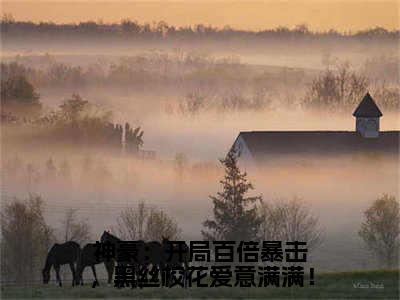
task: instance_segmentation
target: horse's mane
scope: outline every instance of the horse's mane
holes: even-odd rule
[[[111,239],[115,241],[121,241],[121,239],[107,231],[104,231],[101,237],[101,240],[109,239],[107,240]]]

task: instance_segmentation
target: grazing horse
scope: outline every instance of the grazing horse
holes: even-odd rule
[[[75,268],[74,264],[79,260],[81,250],[79,244],[73,241],[69,241],[62,244],[54,244],[50,250],[47,256],[46,260],[45,265],[42,271],[43,281],[44,285],[48,283],[50,279],[50,272],[52,265],[56,272],[56,278],[58,283],[61,288],[62,284],[59,272],[60,270],[60,266],[65,264],[69,264],[70,266],[73,278],[72,283],[74,287],[76,278]]]
[[[108,284],[111,284],[114,270],[114,261],[112,260],[108,261],[97,257],[96,253],[97,249],[96,244],[90,244],[85,245],[81,252],[80,257],[78,261],[77,268],[76,284],[83,285],[83,277],[82,275],[84,270],[87,266],[91,267],[95,281],[93,286],[99,285],[96,272],[95,265],[103,262],[106,268],[108,275]]]

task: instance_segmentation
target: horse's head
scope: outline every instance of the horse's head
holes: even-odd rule
[[[162,244],[165,244],[169,242],[169,237],[162,236]]]
[[[114,243],[119,241],[121,240],[117,237],[111,234],[110,231],[106,231],[108,230],[104,231],[101,237],[100,242],[105,243],[105,242],[109,242]]]
[[[100,241],[103,242],[107,241],[111,239],[112,239],[113,235],[111,234],[111,230],[109,229],[107,230],[105,230],[102,235]]]
[[[50,270],[43,269],[42,271],[43,281],[44,284],[48,284],[48,283],[50,280]]]

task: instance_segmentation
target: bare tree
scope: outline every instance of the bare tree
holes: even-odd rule
[[[31,196],[27,199],[23,200],[14,198],[13,201],[3,206],[1,213],[1,263],[2,279],[13,282],[26,283],[36,279],[42,266],[48,250],[54,239],[53,231],[46,223],[43,216],[43,201],[41,196]]]
[[[177,239],[179,236],[181,231],[178,226],[176,221],[162,210],[157,208],[149,208],[142,200],[136,208],[131,207],[121,212],[120,216],[117,220],[117,231],[122,239],[137,240],[161,240],[163,236],[168,237],[171,239]]]
[[[320,228],[318,218],[313,215],[306,203],[299,198],[296,197],[291,200],[282,200],[275,204],[264,204],[264,217],[263,228],[264,238],[268,240],[295,241],[302,241],[307,242],[307,246],[310,251],[314,249],[320,245],[322,241],[322,229]]]
[[[400,231],[399,227],[400,219],[399,204],[395,197],[386,194],[374,201],[374,202],[364,213],[364,221],[361,226],[359,234],[365,243],[367,248],[373,253],[374,253],[379,261],[388,268],[397,266],[398,262],[399,244],[399,237]]]
[[[62,222],[62,227],[63,239],[66,243],[66,241],[74,241],[82,245],[83,244],[89,242],[91,238],[90,229],[90,225],[83,219],[79,220],[77,217],[77,209],[68,209]]]
[[[148,217],[149,209],[142,200],[138,204],[137,208],[130,207],[123,211],[121,213],[117,220],[117,231],[122,239],[137,240],[144,240],[144,235],[145,221]]]
[[[278,205],[274,205],[268,202],[263,202],[261,210],[260,209],[263,219],[261,227],[261,231],[264,239],[267,240],[280,240],[280,234],[282,221],[282,217],[278,208]]]
[[[198,89],[186,95],[184,99],[180,102],[179,107],[180,110],[183,114],[194,115],[198,113],[203,109],[205,108],[206,99],[207,97],[203,90]]]
[[[178,226],[177,222],[163,211],[161,209],[153,208],[150,212],[146,225],[146,236],[148,240],[154,240],[161,241],[163,237],[167,237],[171,240],[175,240],[179,238],[181,231]]]
[[[317,77],[312,83],[307,92],[306,99],[306,104],[313,108],[319,108],[326,109],[326,108],[338,110],[339,109],[346,109],[357,104],[366,92],[369,84],[367,77],[352,70],[347,62],[340,64],[336,64],[333,69],[328,68]]]

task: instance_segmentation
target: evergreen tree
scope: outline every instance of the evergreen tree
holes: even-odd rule
[[[208,240],[214,240],[218,239],[239,241],[240,240],[251,240],[258,239],[259,230],[262,223],[262,218],[258,212],[257,201],[263,202],[261,196],[246,197],[247,192],[253,189],[252,184],[248,182],[246,172],[241,172],[237,164],[237,156],[234,150],[228,154],[226,158],[220,161],[224,165],[225,171],[224,179],[220,181],[223,188],[223,192],[218,192],[216,196],[210,196],[214,204],[214,220],[206,220],[203,224],[208,230],[202,232],[203,237]]]

